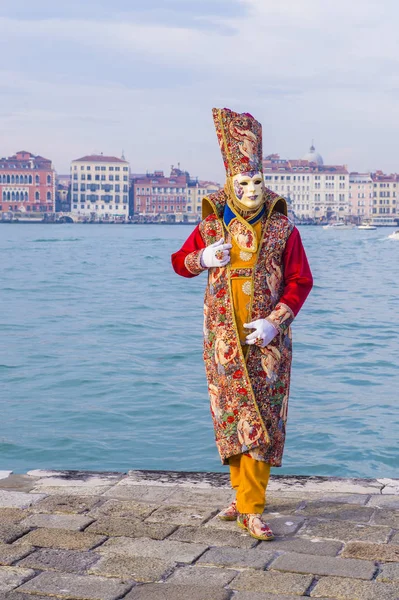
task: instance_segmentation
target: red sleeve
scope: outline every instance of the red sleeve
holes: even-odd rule
[[[190,278],[194,277],[200,273],[205,269],[200,266],[200,257],[205,246],[203,239],[200,232],[199,225],[198,225],[184,243],[181,249],[174,253],[171,258],[174,271],[179,275]]]
[[[305,252],[298,229],[295,226],[287,242],[283,255],[284,275],[285,286],[282,296],[278,302],[288,306],[296,316],[305,301],[313,286],[313,279]]]

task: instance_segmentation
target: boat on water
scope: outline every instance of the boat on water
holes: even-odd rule
[[[396,231],[389,235],[388,238],[398,240],[399,242],[399,230],[396,230]]]
[[[356,229],[369,231],[373,230],[375,230],[378,228],[374,225],[373,225],[369,222],[362,222]]]
[[[355,225],[348,223],[346,223],[341,221],[341,222],[332,223],[323,226],[323,229],[327,229],[336,231],[337,230],[350,230],[355,228]]]

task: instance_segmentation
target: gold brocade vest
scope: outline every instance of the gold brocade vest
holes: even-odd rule
[[[293,226],[283,214],[273,211],[273,205],[266,203],[262,212],[252,224],[236,214],[219,191],[206,200],[215,208],[200,224],[201,236],[207,246],[223,237],[232,243],[231,264],[226,268],[212,268],[208,270],[208,284],[206,289],[204,307],[204,357],[216,442],[223,463],[227,463],[229,456],[256,451],[258,460],[268,462],[273,466],[280,466],[284,447],[291,362],[291,315],[285,314],[286,308],[278,304],[284,287],[283,266],[283,252]],[[243,347],[241,343],[249,331],[244,331],[241,323],[276,315],[280,333],[265,349],[254,345]]]

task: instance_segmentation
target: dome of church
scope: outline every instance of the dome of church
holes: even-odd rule
[[[303,160],[307,160],[307,161],[316,163],[316,164],[320,166],[324,165],[322,156],[317,152],[316,151],[314,145],[312,144],[307,154],[303,156]]]

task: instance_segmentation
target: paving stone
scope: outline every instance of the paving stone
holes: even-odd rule
[[[120,580],[88,575],[81,575],[50,572],[42,572],[36,577],[28,581],[18,588],[18,591],[34,594],[60,595],[64,598],[68,598],[90,600],[115,600],[131,589],[133,583]]]
[[[157,505],[138,502],[133,500],[129,501],[123,501],[115,499],[109,499],[99,506],[92,509],[88,514],[91,516],[96,518],[101,517],[119,517],[138,518],[143,519],[150,515],[157,507]]]
[[[374,495],[370,497],[368,503],[367,501],[367,506],[382,508],[386,508],[399,509],[399,495],[385,495],[387,496],[379,495]]]
[[[9,523],[17,523],[26,518],[30,514],[28,510],[23,510],[15,508],[0,508],[0,524]]]
[[[374,563],[370,561],[366,561],[347,558],[348,559],[325,556],[308,555],[296,553],[288,553],[278,557],[269,567],[269,569],[289,572],[329,576],[350,577],[361,579],[371,580],[376,570]]]
[[[287,573],[280,573],[276,571],[257,571],[250,570],[241,572],[230,584],[229,587],[234,590],[240,590],[254,592],[265,592],[277,594],[298,595],[304,594],[311,584],[313,580],[313,575],[307,575]]]
[[[307,476],[297,477],[293,476],[287,477],[275,476],[270,478],[268,490],[273,491],[292,491],[301,492],[304,496],[313,491],[326,494],[379,494],[385,484],[381,480],[354,478],[348,478]]]
[[[43,528],[32,531],[17,541],[22,544],[29,544],[34,546],[43,547],[77,550],[89,550],[106,539],[106,536],[97,535],[84,532],[72,532],[60,529],[47,529]]]
[[[0,489],[6,489],[23,492],[28,492],[33,489],[37,480],[36,478],[21,474],[12,474],[8,477],[3,479],[0,478]]]
[[[325,519],[346,520],[357,522],[368,522],[374,512],[374,509],[361,506],[343,504],[326,502],[313,502],[308,504],[296,513],[308,517],[317,517]]]
[[[22,545],[0,544],[0,565],[10,565],[14,562],[26,556],[33,551],[33,547]]]
[[[232,600],[298,600],[301,598],[305,598],[304,596],[292,595],[283,595],[277,594],[279,595],[265,593],[265,594],[260,593],[248,592],[237,592],[234,596]],[[321,600],[335,600],[330,598],[318,599]]]
[[[286,536],[295,534],[304,523],[304,518],[302,517],[289,515],[278,517],[272,517],[269,515],[265,515],[265,521],[269,524],[275,536]]]
[[[237,572],[231,569],[226,569],[207,567],[193,566],[177,568],[165,583],[169,584],[182,585],[193,587],[200,586],[221,586],[219,587],[226,586],[237,574]]]
[[[25,508],[29,507],[38,502],[47,495],[38,493],[37,494],[21,492],[17,491],[12,491],[4,490],[0,489],[0,507],[19,508]]]
[[[373,523],[380,525],[385,525],[395,529],[399,529],[399,510],[380,509],[376,509],[373,518]]]
[[[384,485],[383,489],[381,490],[381,494],[385,495],[386,494],[392,494],[399,495],[399,479],[394,479],[384,478],[382,479],[378,479],[376,480],[380,483]]]
[[[309,595],[318,598],[322,597],[333,598],[338,598],[341,600],[397,600],[399,597],[399,589],[396,585],[377,582],[376,581],[368,582],[359,580],[336,577],[326,577],[320,579]]]
[[[339,494],[326,494],[320,495],[318,502],[336,503],[343,504],[366,505],[372,496],[365,494]]]
[[[201,555],[208,547],[208,545],[202,544],[190,544],[166,540],[157,541],[145,538],[132,539],[128,538],[119,537],[110,539],[101,546],[96,549],[96,552],[106,555],[120,554],[126,556],[132,556],[151,557],[170,560],[175,562],[190,563]]]
[[[210,519],[214,515],[216,511],[208,508],[197,507],[168,506],[164,505],[155,510],[145,521],[147,523],[164,523],[180,525],[199,525]]]
[[[305,503],[299,498],[287,498],[279,497],[281,498],[271,497],[268,496],[267,499],[265,509],[265,515],[267,516],[273,513],[286,514],[293,514],[298,507]]]
[[[132,537],[136,538],[145,537],[158,540],[162,540],[173,532],[177,526],[172,524],[164,523],[153,523],[145,522],[135,519],[129,519],[117,517],[102,517],[88,527],[85,532],[101,534],[109,536],[115,536]]]
[[[178,488],[165,500],[165,504],[189,506],[194,506],[222,508],[230,503],[233,499],[235,494],[230,490],[220,489],[216,488],[212,489],[197,489],[193,490],[185,488]]]
[[[386,562],[399,562],[399,547],[391,544],[377,544],[362,542],[350,542],[346,544],[342,553],[342,557],[349,558],[356,558],[366,560],[374,560]]]
[[[124,600],[212,600],[229,600],[231,593],[224,589],[215,586],[190,588],[188,593],[188,589],[186,585],[176,585],[160,583],[161,584],[147,584],[134,587],[128,595],[124,597]]]
[[[39,478],[36,481],[36,487],[42,487],[42,488],[55,486],[60,487],[91,487],[96,488],[101,486],[106,487],[117,484],[125,475],[121,473],[114,473],[108,472],[98,473],[86,471],[46,471],[34,470],[28,472],[28,475],[32,475]]]
[[[6,566],[2,566],[0,569],[0,592],[7,592],[12,590],[16,588],[29,579],[35,575],[34,571],[30,569],[25,569],[16,567]]]
[[[397,532],[391,539],[389,543],[395,545],[399,545],[399,532]]]
[[[40,548],[22,560],[18,564],[19,567],[27,567],[39,570],[50,570],[73,573],[82,574],[89,568],[93,566],[101,557],[94,552],[82,552],[70,550],[65,550],[44,548]]]
[[[206,551],[199,559],[196,564],[201,565],[218,565],[227,567],[248,568],[263,569],[274,559],[276,555],[274,551],[268,551],[261,548],[257,548],[249,549],[245,552],[238,548],[215,548],[215,547]]]
[[[70,496],[64,494],[60,495],[55,495],[49,496],[39,502],[31,508],[31,512],[64,514],[83,513],[90,510],[101,500],[101,496]]]
[[[40,492],[45,491],[45,494],[40,496],[48,495],[52,495],[59,496],[64,494],[67,496],[80,496],[84,497],[91,496],[102,496],[107,490],[111,490],[113,486],[104,486],[92,487],[89,485],[87,486],[51,486],[45,487],[43,486],[35,487],[33,491],[36,493]]]
[[[179,528],[168,538],[171,540],[186,542],[205,544],[212,546],[225,546],[241,548],[252,548],[257,542],[256,540],[237,528],[233,531],[228,531],[217,529],[206,529],[203,527],[196,527],[184,526]]]
[[[399,564],[392,563],[388,564],[382,564],[381,571],[377,577],[377,581],[390,582],[399,582]]]
[[[115,498],[123,500],[135,500],[147,503],[154,503],[159,504],[171,496],[176,489],[175,487],[147,486],[137,484],[124,480],[115,485],[108,491],[104,493],[104,497],[111,498]]]
[[[275,539],[272,545],[273,551],[286,551],[304,554],[323,556],[337,556],[343,547],[343,543],[341,542],[330,540],[322,540],[317,538],[311,539],[296,537],[285,539]],[[261,544],[259,548],[263,547]]]
[[[21,526],[25,526],[29,528],[37,527],[62,529],[75,531],[79,531],[83,529],[88,525],[93,522],[94,519],[79,515],[39,514],[35,514],[31,515],[20,523]]]
[[[4,593],[0,592],[0,600],[50,600],[48,596],[43,597],[45,596],[39,595],[41,596],[35,595],[33,598],[31,594],[23,594],[16,592],[12,591],[8,593]]]
[[[93,567],[88,570],[89,574],[133,579],[138,582],[155,582],[159,581],[170,573],[175,565],[175,563],[157,558],[141,557],[131,557],[118,555],[116,556],[105,556]]]
[[[11,543],[25,534],[30,531],[30,527],[24,526],[19,523],[14,523],[6,523],[0,524],[0,542],[7,543]]]
[[[310,520],[301,530],[300,535],[303,536],[317,538],[326,538],[349,542],[350,541],[360,541],[367,540],[373,542],[386,542],[391,530],[389,527],[377,526],[372,526],[341,521],[332,520],[324,521]]]

